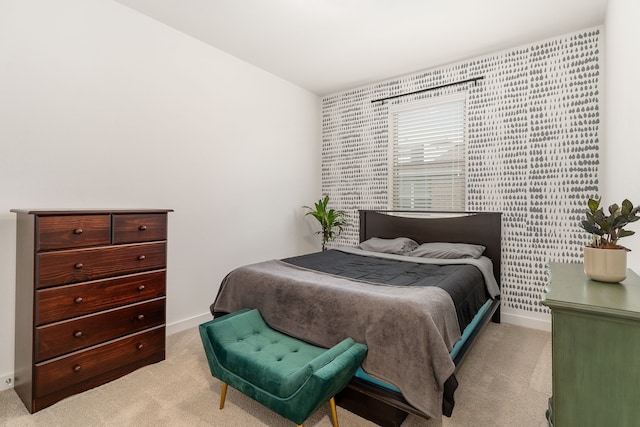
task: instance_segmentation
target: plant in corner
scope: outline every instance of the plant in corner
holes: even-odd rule
[[[307,206],[302,207],[309,210],[305,215],[311,215],[318,220],[322,229],[315,234],[322,234],[322,251],[325,251],[327,243],[335,238],[343,231],[343,227],[347,225],[346,221],[344,218],[345,212],[328,208],[329,196],[325,196],[325,197],[316,202],[314,208]]]
[[[601,198],[598,199],[589,199],[586,214],[586,220],[581,220],[580,227],[592,234],[592,241],[590,245],[585,247],[584,256],[585,273],[592,279],[605,282],[618,282],[626,278],[626,253],[629,249],[618,244],[619,239],[635,234],[634,231],[623,229],[627,225],[640,219],[640,207],[636,207],[626,198],[621,205],[613,204],[608,207],[608,216],[600,206]]]

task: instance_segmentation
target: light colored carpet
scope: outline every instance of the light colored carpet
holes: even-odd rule
[[[106,426],[160,427],[165,426],[243,426],[292,427],[292,423],[229,387],[224,411],[219,411],[220,382],[210,376],[197,328],[167,337],[167,359],[160,363],[143,368],[115,381],[64,400],[35,414],[29,414],[14,391],[8,390],[0,393],[0,426],[20,427],[61,426],[67,427]],[[403,423],[403,427],[541,427],[546,425],[544,414],[551,391],[551,350],[549,333],[505,324],[489,324],[465,361],[457,376],[460,385],[455,395],[457,403],[452,417],[437,421],[411,416]],[[375,425],[343,409],[338,407],[339,422],[342,427],[374,426]],[[328,405],[325,405],[304,424],[308,427],[331,427]]]

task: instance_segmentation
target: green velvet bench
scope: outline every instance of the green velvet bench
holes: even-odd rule
[[[223,382],[219,409],[223,409],[228,384],[298,425],[302,425],[305,420],[326,402],[330,401],[333,426],[338,427],[334,396],[346,386],[365,357],[368,348],[348,338],[329,349],[317,347],[273,330],[266,324],[257,309],[235,312],[200,325],[199,329],[211,374]]]

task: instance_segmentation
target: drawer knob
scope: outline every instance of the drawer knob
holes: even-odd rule
[[[145,289],[145,285],[141,285],[137,288],[138,290],[139,291],[143,291]]]
[[[79,338],[83,337],[83,335],[82,331],[77,331],[75,332],[74,333],[74,337]]]
[[[76,263],[74,266],[75,269],[82,269],[84,267],[83,263]]]
[[[146,256],[144,255],[140,255],[138,258],[138,260],[145,260],[146,258]]]
[[[136,347],[138,351],[139,350],[142,350],[144,346],[142,343],[138,343]]]
[[[83,302],[83,298],[81,297],[76,297],[74,301],[74,302],[78,304],[82,302]]]
[[[78,229],[74,229],[73,233],[78,235],[83,233],[83,229],[81,228],[76,228]]]
[[[144,320],[145,317],[144,314],[139,314],[138,316],[137,314],[137,319],[140,320]]]
[[[145,225],[141,225],[140,227],[139,225],[139,230],[142,231],[143,231],[147,230],[147,226]]]
[[[75,372],[79,372],[81,370],[81,366],[79,365],[74,365],[73,367],[73,371]]]

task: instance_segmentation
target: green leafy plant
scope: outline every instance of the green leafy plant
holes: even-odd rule
[[[310,215],[317,219],[320,224],[322,229],[315,233],[322,235],[322,250],[325,251],[327,243],[335,238],[343,231],[343,227],[347,225],[345,218],[345,212],[328,208],[329,198],[330,197],[326,196],[317,202],[316,201],[314,208],[307,206],[302,206],[310,211],[304,215]]]
[[[611,249],[628,249],[622,246],[617,243],[620,238],[626,237],[635,234],[635,231],[625,230],[623,227],[640,219],[639,213],[640,207],[634,207],[632,203],[627,199],[623,201],[621,206],[614,204],[608,207],[609,215],[605,214],[604,209],[600,207],[601,198],[597,199],[589,199],[586,214],[587,219],[582,221],[580,225],[583,229],[592,234],[592,242],[590,246],[594,248]]]

